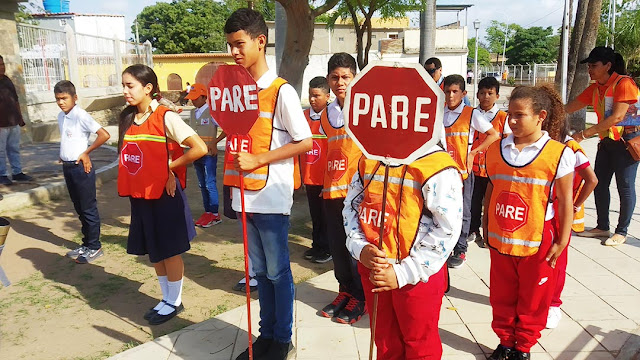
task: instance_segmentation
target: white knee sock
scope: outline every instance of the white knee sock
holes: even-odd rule
[[[169,295],[167,301],[170,305],[179,306],[181,303],[181,295],[183,282],[183,278],[178,281],[173,281],[175,282],[169,281],[167,282],[168,286],[168,291]],[[169,306],[163,306],[157,314],[163,315],[167,315],[174,311],[175,311],[173,307]]]
[[[162,300],[166,301],[168,297],[168,280],[167,276],[158,276],[158,280],[161,288],[162,296]],[[154,308],[154,310],[158,311],[159,310],[164,306],[164,302],[160,301]]]

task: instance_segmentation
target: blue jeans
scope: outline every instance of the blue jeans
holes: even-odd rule
[[[249,254],[258,283],[258,293],[260,305],[260,336],[283,343],[291,342],[293,318],[294,287],[290,264],[288,242],[289,216],[280,214],[270,214],[246,213]],[[237,218],[242,219],[239,212]]]
[[[97,206],[96,193],[96,178],[95,171],[93,167],[89,173],[85,173],[83,163],[76,164],[72,161],[65,161],[63,164],[63,173],[69,194],[82,225],[81,231],[83,235],[82,244],[92,250],[96,250],[101,248],[100,237],[100,219]]]
[[[459,238],[454,248],[454,253],[466,253],[468,248],[467,239],[469,234],[471,222],[471,210],[473,194],[474,182],[475,176],[473,172],[470,172],[468,177],[463,182],[463,203],[462,226]]]
[[[618,221],[615,233],[623,235],[627,235],[628,227],[632,217],[636,202],[635,182],[638,166],[638,162],[634,160],[626,149],[625,144],[621,141],[616,141],[606,138],[598,144],[594,170],[598,180],[598,183],[594,191],[594,197],[597,214],[597,229],[610,230],[609,216],[610,212],[610,185],[613,175],[615,174],[618,193],[620,200],[620,209]],[[632,138],[638,133],[625,136],[626,140]]]
[[[5,158],[8,158],[12,170],[12,174],[15,175],[22,172],[20,160],[20,127],[18,125],[11,127],[4,127],[0,128],[0,176],[8,176]]]
[[[204,208],[205,212],[218,213],[219,204],[216,180],[217,156],[205,155],[194,162],[194,166],[198,180],[202,195]]]

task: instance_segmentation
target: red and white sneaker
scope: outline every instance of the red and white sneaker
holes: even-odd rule
[[[200,226],[204,228],[208,228],[214,225],[221,223],[221,218],[219,214],[207,213],[208,217],[202,222]]]
[[[209,216],[214,214],[208,212],[204,212],[200,217],[195,223],[195,226],[202,227],[202,224],[209,219]]]

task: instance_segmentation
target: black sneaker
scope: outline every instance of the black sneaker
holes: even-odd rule
[[[333,300],[333,302],[326,306],[322,309],[321,313],[324,317],[331,318],[335,316],[348,304],[351,297],[348,293],[344,292],[339,292],[338,296]]]
[[[12,185],[13,183],[11,179],[10,180],[8,176],[0,176],[0,185]]]
[[[528,352],[524,352],[517,350],[516,349],[515,354],[514,354],[509,357],[509,360],[530,360],[530,353]]]
[[[312,248],[307,250],[303,253],[304,259],[309,260],[313,260],[313,258],[317,256],[320,252],[319,250],[315,248]]]
[[[273,360],[286,360],[293,357],[295,355],[296,351],[291,342],[287,343],[282,343],[277,341],[273,341],[269,350],[264,359]]]
[[[66,256],[74,260],[75,260],[89,250],[88,248],[83,245],[79,247],[66,253]]]
[[[269,351],[271,347],[272,343],[274,343],[273,339],[269,339],[259,336],[257,340],[252,343],[253,357],[254,359],[258,360],[258,358],[266,355]],[[248,348],[235,359],[237,360],[249,360],[249,352]]]
[[[324,252],[322,252],[318,254],[312,259],[313,264],[314,263],[323,264],[328,262],[331,261],[332,261],[332,255],[328,253]]]
[[[345,324],[352,324],[358,321],[367,311],[364,301],[359,300],[353,297],[351,297],[348,303],[339,313],[336,318],[337,322]]]
[[[81,255],[76,259],[76,262],[80,264],[86,264],[90,263],[104,255],[104,252],[100,249],[95,250],[91,249],[87,249],[87,251]]]
[[[464,252],[454,252],[454,254],[449,257],[447,261],[448,267],[451,268],[459,268],[463,265],[466,260],[466,256]]]
[[[480,235],[478,234],[475,240],[476,244],[481,248],[486,248],[486,246],[484,238]]]
[[[12,178],[13,181],[18,182],[27,182],[35,180],[33,178],[33,177],[27,175],[21,172],[21,173],[13,175]]]
[[[474,232],[470,232],[467,238],[467,243],[474,242],[476,240],[479,235],[477,232],[473,231]]]
[[[516,351],[516,350],[512,348],[506,347],[500,344],[494,351],[490,357],[489,356],[488,360],[513,360],[513,356],[515,355]]]

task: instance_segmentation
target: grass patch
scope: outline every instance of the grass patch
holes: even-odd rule
[[[215,307],[217,308],[211,308],[209,311],[209,317],[212,318],[229,310],[228,301],[223,304],[219,304]]]

